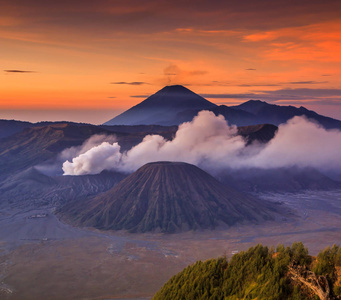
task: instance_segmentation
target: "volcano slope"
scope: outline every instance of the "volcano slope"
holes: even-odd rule
[[[107,230],[127,230],[131,232],[175,232],[202,229],[212,229],[223,226],[230,226],[237,223],[252,222],[257,223],[267,220],[273,220],[279,215],[277,206],[266,202],[262,202],[224,185],[207,173],[193,165],[180,162],[154,162],[143,166],[110,190],[92,199],[74,202],[62,207],[59,211],[59,215],[64,219],[78,225]]]

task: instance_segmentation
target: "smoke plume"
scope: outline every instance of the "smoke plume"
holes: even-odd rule
[[[321,170],[334,169],[341,169],[341,132],[337,130],[327,130],[304,117],[295,117],[284,124],[280,125],[275,137],[267,144],[254,143],[247,146],[247,141],[237,134],[237,126],[229,126],[223,115],[216,116],[210,111],[201,111],[192,121],[181,124],[173,140],[169,141],[158,135],[147,135],[142,142],[126,152],[121,153],[118,143],[107,140],[91,148],[89,143],[89,147],[83,147],[81,152],[64,162],[63,169],[65,175],[77,175],[98,173],[105,169],[129,173],[134,171],[141,166],[149,162],[158,161],[181,161],[191,163],[212,172],[228,168],[236,169],[253,167],[262,168],[272,168],[298,166],[303,167],[313,167]],[[67,152],[70,158],[71,152],[70,148]]]
[[[53,162],[35,166],[35,168],[44,174],[51,176],[61,175],[61,165],[65,165],[63,163],[69,160],[76,159],[76,163],[78,161],[76,158],[81,155],[89,151],[93,148],[105,142],[112,144],[116,141],[116,136],[113,135],[97,134],[92,136],[81,145],[68,148],[64,150],[58,155],[57,159]],[[98,172],[93,171],[97,168],[93,168],[89,171],[80,173],[84,174],[94,174]],[[72,170],[68,170],[67,173],[68,174],[80,175],[78,174],[74,174]],[[64,175],[66,175],[65,171],[63,168]],[[93,163],[87,162],[91,165]],[[101,169],[98,173],[102,171]],[[76,167],[76,165],[73,166]],[[83,167],[86,168],[86,166]]]

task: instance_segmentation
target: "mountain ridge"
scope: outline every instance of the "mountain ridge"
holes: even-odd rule
[[[239,126],[244,126],[266,124],[279,125],[286,122],[295,116],[305,116],[318,122],[326,129],[341,128],[341,121],[336,119],[321,115],[302,106],[298,108],[293,106],[283,106],[272,104],[259,100],[250,100],[235,106],[217,105],[209,101],[188,89],[188,88],[178,85],[165,87],[133,107],[103,124],[104,125],[148,125],[152,124],[157,125],[178,125],[184,122],[190,121],[202,110],[207,110],[211,111],[216,115],[223,115],[229,124],[233,124]]]

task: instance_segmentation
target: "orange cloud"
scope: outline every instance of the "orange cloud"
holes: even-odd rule
[[[244,36],[244,40],[250,42],[262,42],[267,49],[263,52],[263,56],[268,59],[273,60],[299,60],[304,61],[309,60],[313,61],[336,62],[341,62],[341,57],[340,53],[341,49],[341,34],[340,30],[341,26],[341,21],[333,22],[329,22],[297,27],[279,29],[274,31],[260,32],[247,35]]]
[[[244,38],[246,41],[257,42],[267,40],[272,40],[278,38],[278,34],[275,33],[277,32],[263,32],[259,33],[256,33],[244,36]]]

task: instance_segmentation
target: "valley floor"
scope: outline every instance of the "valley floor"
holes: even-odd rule
[[[178,234],[130,234],[123,232],[103,232],[76,228],[60,222],[53,213],[53,208],[38,209],[11,209],[1,208],[0,213],[0,299],[134,299],[141,300],[150,299],[170,277],[197,260],[203,260],[224,255],[231,257],[234,252],[245,250],[258,243],[271,246],[279,243],[290,245],[296,241],[301,241],[310,249],[310,254],[315,255],[320,250],[335,243],[341,245],[341,191],[307,192],[299,194],[265,194],[257,196],[271,201],[280,202],[294,210],[297,217],[290,221],[270,222],[255,226],[244,225],[221,231],[190,232]]]

